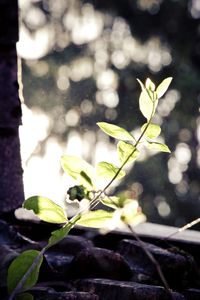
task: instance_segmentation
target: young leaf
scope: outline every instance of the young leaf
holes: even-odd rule
[[[72,227],[67,224],[63,226],[63,227],[52,232],[51,231],[51,235],[48,242],[47,248],[48,248],[58,243],[59,242],[67,236],[71,228]]]
[[[104,210],[96,210],[94,211],[90,211],[87,213],[82,215],[80,219],[77,223],[79,225],[85,226],[88,227],[100,228],[105,227],[107,222],[112,219],[113,215],[113,212],[109,212]]]
[[[49,239],[48,244],[46,248],[47,249],[56,244],[66,237],[77,221],[78,220],[80,219],[80,215],[78,215],[72,219],[65,225],[61,228],[52,232],[51,231],[51,235]]]
[[[116,174],[119,170],[119,168],[112,164],[107,162],[101,162],[97,164],[96,171],[98,176],[100,177],[112,179]],[[117,176],[117,179],[119,179],[125,176],[125,173],[122,169]]]
[[[95,177],[95,173],[94,169],[91,165],[81,158],[79,157],[67,155],[61,157],[61,165],[63,169],[67,174],[73,178],[78,181],[79,184],[89,189],[94,188],[94,185],[93,181]]]
[[[172,80],[172,77],[167,77],[169,78],[164,79],[157,88],[156,91],[158,98],[159,99],[164,95],[168,88]]]
[[[148,148],[153,149],[151,150],[156,150],[158,151],[171,153],[171,152],[167,145],[162,143],[154,142],[148,142]]]
[[[126,142],[120,141],[119,141],[117,146],[118,156],[121,163],[124,163],[127,159],[129,157],[128,161],[129,163],[133,161],[138,157],[139,153],[139,152],[133,145]]]
[[[139,83],[141,87],[143,93],[143,91],[146,91],[148,95],[150,100],[154,102],[157,100],[158,100],[157,97],[157,95],[155,91],[155,84],[150,80],[152,79],[147,78],[146,82],[145,83],[145,87],[144,85],[138,78],[137,80]]]
[[[105,197],[100,201],[106,206],[111,207],[115,209],[119,208],[120,207],[120,203],[119,199],[120,201],[119,197],[113,196],[108,196],[110,197]]]
[[[47,198],[39,196],[34,196],[29,198],[23,203],[23,207],[29,210],[33,210],[34,213],[42,220],[50,223],[54,223],[58,224],[60,223],[64,223],[67,221],[67,217],[66,217],[63,209],[58,205],[51,200]]]
[[[154,115],[156,107],[158,103],[158,101],[157,100],[153,101],[150,97],[149,94],[146,89],[143,89],[140,95],[139,100],[139,106],[140,110],[144,117],[148,120]]]
[[[38,279],[40,267],[42,263],[43,259],[43,255],[39,256],[40,252],[36,250],[27,250],[22,253],[15,259],[12,262],[8,269],[7,284],[9,294],[13,291],[31,266],[37,257],[38,257],[38,261],[32,272],[29,275],[24,283],[22,287],[21,292],[25,291],[29,289],[35,285]]]
[[[161,130],[160,126],[152,123],[151,122],[148,126],[147,130],[146,130],[144,135],[148,138],[151,139],[158,137],[161,131]],[[141,132],[143,132],[147,125],[147,123],[145,123],[141,128]]]
[[[146,90],[146,89],[143,83],[137,78],[137,80],[141,87],[142,91],[145,90]]]
[[[148,77],[145,83],[145,85],[146,89],[152,91],[152,92],[155,91],[155,85]]]
[[[108,123],[104,122],[98,122],[97,124],[101,129],[103,131],[108,135],[117,139],[120,140],[134,141],[135,140],[131,133],[126,130],[125,129],[120,127],[113,124]]]

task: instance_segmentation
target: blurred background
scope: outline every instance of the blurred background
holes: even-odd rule
[[[23,125],[20,129],[21,147],[23,162],[25,191],[26,197],[38,194],[49,197],[57,202],[64,201],[68,187],[72,184],[71,179],[63,175],[60,166],[60,156],[64,154],[78,155],[93,164],[101,160],[116,162],[116,148],[115,141],[99,131],[96,122],[104,121],[116,124],[136,133],[145,120],[139,111],[138,101],[140,90],[136,77],[144,81],[148,76],[158,85],[165,77],[172,76],[173,80],[168,91],[160,102],[156,115],[156,121],[162,127],[162,140],[171,148],[172,154],[147,152],[142,153],[139,159],[129,171],[125,179],[115,185],[113,192],[129,191],[134,198],[138,200],[148,221],[171,225],[180,226],[200,216],[200,119],[199,115],[200,101],[200,2],[196,0],[98,0],[91,1],[80,0],[20,0],[20,39],[17,47],[18,53],[22,60],[22,74],[24,101],[23,106]],[[200,229],[199,225],[193,229]]]

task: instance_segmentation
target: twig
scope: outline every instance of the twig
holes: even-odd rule
[[[162,271],[161,267],[158,262],[152,254],[147,248],[145,244],[139,237],[135,232],[131,226],[125,222],[124,222],[127,226],[130,231],[133,235],[134,237],[137,241],[142,249],[153,264],[155,267],[159,276],[161,281],[162,281],[164,287],[171,298],[173,300],[174,298],[171,292],[171,290],[167,281]]]
[[[169,235],[165,238],[163,239],[166,240],[167,240],[179,233],[180,233],[186,230],[199,223],[200,222],[200,218],[198,218],[196,219],[180,228],[176,230],[176,231]]]

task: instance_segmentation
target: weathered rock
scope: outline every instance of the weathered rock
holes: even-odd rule
[[[189,289],[185,291],[184,292],[185,298],[188,300],[199,300],[200,298],[200,289]]]
[[[98,296],[92,293],[86,292],[79,292],[75,291],[69,292],[57,292],[50,288],[48,288],[44,287],[46,288],[41,288],[33,289],[30,293],[34,296],[34,300],[76,300],[98,300],[99,298]]]
[[[46,260],[49,266],[52,270],[53,272],[57,274],[57,277],[61,278],[65,278],[68,271],[70,267],[71,263],[73,259],[73,256],[69,256],[58,252],[53,253],[53,252],[48,253],[48,251],[45,255]]]
[[[0,220],[0,279],[1,277],[0,283],[0,287],[6,287],[6,283],[7,273],[9,267],[12,261],[23,251],[27,249],[39,248],[37,244],[27,239],[19,234],[13,226],[9,225],[4,221]],[[2,290],[2,296],[4,292]]]
[[[44,288],[51,288],[57,292],[63,292],[70,291],[74,291],[74,286],[73,288],[72,282],[71,282],[67,280],[66,279],[62,281],[63,280],[53,280],[51,277],[51,280],[47,281],[42,281],[42,282],[37,284],[37,288],[41,287]]]
[[[167,280],[171,287],[178,287],[186,285],[195,275],[195,266],[193,258],[188,254],[181,252],[176,249],[171,249],[167,250],[154,245],[148,243],[144,243],[146,248],[153,256],[156,260],[160,266]],[[121,240],[119,247],[119,251],[126,259],[129,263],[131,267],[134,274],[133,279],[142,282],[154,283],[153,284],[161,283],[158,276],[158,273],[155,266],[145,253],[138,242],[133,240]]]
[[[8,247],[12,249],[21,252],[29,249],[33,249],[40,250],[41,248],[40,244],[36,242],[31,240],[32,239],[27,238],[19,233],[14,226],[10,225],[4,221],[0,220],[0,244],[10,246]],[[2,256],[1,252],[0,254],[0,258]]]
[[[7,245],[0,245],[0,279],[1,277],[0,283],[0,287],[4,287],[6,286],[6,282],[7,272],[9,266],[13,259],[17,257],[19,254],[19,253],[13,250]]]
[[[94,277],[102,278],[106,278],[122,280],[126,280],[131,277],[132,273],[130,268],[124,259],[121,255],[113,251],[105,249],[97,248],[91,248],[89,249],[85,249],[78,253],[73,260],[71,264],[70,275],[75,278],[96,278]]]
[[[60,228],[60,226],[56,224],[53,224],[41,221],[35,221],[37,220],[32,221],[28,220],[24,221],[25,220],[20,220],[20,224],[16,225],[15,226],[21,235],[25,236],[29,239],[33,240],[37,242],[41,242],[41,244],[46,245],[47,241],[50,236],[52,231],[54,231]]]
[[[15,248],[19,247],[20,245],[24,243],[24,240],[21,235],[17,232],[13,226],[9,225],[4,221],[0,220],[0,244],[4,244],[9,245]]]
[[[189,281],[189,275],[194,276],[193,263],[191,256],[187,255],[183,252],[174,250],[166,250],[150,244],[145,244],[147,248],[154,256],[159,263],[165,273],[166,278],[171,288],[182,290],[182,294],[172,292],[172,298],[161,286],[156,269],[143,251],[135,241],[129,240],[124,240],[120,242],[119,253],[102,248],[95,248],[90,240],[83,238],[81,231],[81,236],[73,236],[69,235],[61,244],[51,248],[46,252],[41,268],[37,287],[32,289],[31,292],[34,296],[34,300],[40,300],[44,299],[53,300],[77,299],[100,300],[114,299],[127,300],[173,300],[192,300],[200,299],[199,280],[198,274]],[[10,226],[5,222],[0,222],[0,276],[1,280],[0,289],[1,300],[7,300],[6,277],[7,269],[11,261],[22,251],[29,248],[33,248],[45,245],[48,236],[47,232],[55,229],[46,228],[45,224],[36,224],[31,228],[31,223],[29,222],[28,236],[36,235],[39,228],[44,240],[39,239],[39,242],[34,242],[18,234],[17,230],[21,231],[19,222],[16,227]],[[27,223],[22,223],[23,229]],[[140,284],[147,282],[151,284]],[[120,240],[120,234],[117,239]],[[103,244],[106,248],[106,243]]]
[[[72,235],[69,235],[66,237],[60,242],[51,248],[53,252],[54,251],[56,252],[58,251],[64,253],[68,255],[75,255],[82,250],[86,248],[90,248],[94,246],[92,242],[84,237]]]
[[[172,293],[170,296],[163,288],[159,286],[155,286],[145,285],[133,282],[118,281],[114,280],[102,279],[83,279],[85,280],[80,280],[76,282],[76,283],[80,290],[93,292],[99,296],[99,300],[111,300],[109,299],[120,300],[124,299],[127,300],[170,300],[187,300],[183,295],[176,293]]]

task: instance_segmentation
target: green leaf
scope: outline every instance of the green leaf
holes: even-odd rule
[[[158,151],[171,153],[171,152],[167,145],[162,143],[154,142],[148,142],[148,148],[153,149],[151,150],[156,150]]]
[[[16,300],[34,300],[33,294],[32,296],[30,293],[23,293],[18,295],[17,294]]]
[[[120,201],[119,197],[113,196],[108,196],[110,197],[105,197],[100,201],[106,206],[111,207],[115,209],[119,208],[120,206]]]
[[[145,89],[143,89],[140,95],[139,100],[139,106],[140,110],[144,117],[148,120],[154,115],[156,107],[157,107],[158,102],[157,100],[153,101],[150,96],[147,90]]]
[[[151,122],[148,126],[147,130],[146,130],[144,135],[148,138],[152,139],[158,137],[161,131],[161,130],[160,126],[152,123]],[[141,131],[143,132],[146,127],[148,123],[146,123],[141,127]]]
[[[131,133],[126,130],[125,129],[120,127],[113,124],[108,123],[104,122],[98,122],[97,124],[101,129],[103,131],[108,135],[115,138],[115,139],[129,141],[133,141],[135,140]]]
[[[63,208],[62,208],[51,200],[47,198],[39,196],[34,196],[29,198],[23,203],[23,207],[29,210],[33,210],[36,215],[42,220],[50,223],[54,223],[58,224],[60,223],[64,223],[67,221],[67,217],[65,215]]]
[[[146,90],[146,89],[143,83],[137,78],[137,80],[141,87],[142,91],[145,90]]]
[[[49,239],[48,244],[46,248],[47,249],[56,244],[66,237],[77,221],[80,217],[80,215],[78,215],[72,219],[65,225],[61,228],[52,232],[51,233],[51,237]]]
[[[157,88],[156,91],[158,98],[159,99],[164,95],[168,88],[172,80],[172,77],[167,77],[169,78],[164,79]]]
[[[150,80],[152,79],[147,78],[146,82],[145,83],[145,87],[144,85],[138,78],[137,80],[139,83],[141,87],[143,93],[143,90],[144,92],[145,90],[148,95],[150,100],[154,102],[157,100],[158,100],[157,95],[155,91],[155,84]]]
[[[79,225],[89,227],[100,228],[105,227],[107,222],[112,219],[113,215],[113,212],[109,212],[104,210],[97,210],[93,211],[89,211],[88,213],[82,215],[80,219],[77,223]]]
[[[150,80],[152,79],[147,78],[146,83],[145,81],[145,86],[147,90],[152,91],[152,92],[155,91],[155,84]]]
[[[107,162],[101,162],[97,164],[96,171],[98,176],[101,177],[112,179],[116,174],[119,170],[119,168],[112,164]],[[122,169],[117,176],[117,179],[119,179],[125,176],[125,173]]]
[[[128,161],[129,163],[132,162],[137,159],[138,155],[139,155],[139,151],[133,145],[126,142],[120,141],[117,146],[118,156],[121,163],[124,163],[127,159],[129,157]]]
[[[51,235],[49,239],[47,248],[48,248],[56,244],[66,237],[71,229],[72,228],[69,224],[69,223],[67,224],[61,228],[52,232],[51,231]]]
[[[78,181],[79,184],[89,189],[94,188],[94,186],[95,186],[93,181],[95,177],[95,172],[93,167],[88,163],[86,161],[79,157],[67,155],[65,155],[61,157],[61,165],[63,169],[67,174],[73,178]]]
[[[38,258],[38,261],[36,265],[33,270],[28,276],[22,287],[21,291],[25,291],[29,289],[35,285],[38,279],[40,267],[42,263],[43,259],[43,256],[39,256],[40,252],[36,250],[27,250],[22,253],[15,259],[14,259],[9,267],[8,271],[7,282],[8,292],[11,293],[16,287],[31,266],[35,260],[36,259]]]

